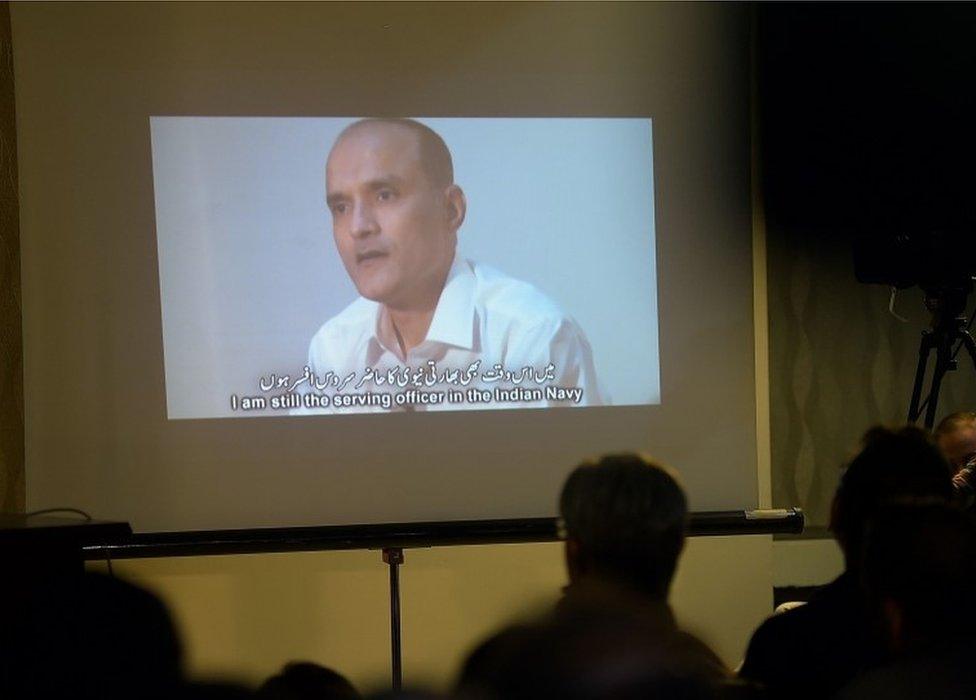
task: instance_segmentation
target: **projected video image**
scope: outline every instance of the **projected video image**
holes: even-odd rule
[[[647,119],[394,119],[210,117],[152,117],[151,130],[168,417],[172,419],[416,411],[442,411],[655,404],[660,402],[651,121]]]

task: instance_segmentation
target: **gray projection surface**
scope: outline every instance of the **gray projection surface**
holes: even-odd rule
[[[73,505],[100,517],[130,520],[138,531],[543,516],[554,514],[556,494],[567,471],[584,455],[623,449],[642,449],[679,469],[695,510],[751,507],[757,499],[750,189],[748,8],[726,4],[174,3],[19,3],[12,5],[21,210],[27,508]],[[183,116],[297,118],[418,115],[428,118],[653,119],[653,196],[659,347],[660,404],[601,408],[191,420],[168,420],[150,118]],[[601,342],[632,334],[635,322],[613,296],[588,332]],[[576,294],[603,298],[619,272],[588,256]],[[327,252],[328,221],[309,214],[287,234]],[[292,343],[303,354],[304,335],[324,319],[312,313]],[[586,243],[615,240],[602,229],[585,234]],[[514,275],[511,257],[491,262]],[[288,270],[268,271],[290,285]],[[264,196],[281,194],[270,182]]]

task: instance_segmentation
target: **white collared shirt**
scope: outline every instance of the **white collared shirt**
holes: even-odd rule
[[[552,301],[529,283],[515,280],[494,269],[455,256],[424,342],[409,350],[404,361],[382,341],[383,305],[360,297],[326,323],[314,334],[309,347],[309,367],[318,383],[317,393],[330,395],[403,394],[398,405],[388,399],[388,407],[377,405],[377,396],[358,405],[295,411],[299,413],[377,412],[397,408],[443,410],[589,405],[609,403],[598,387],[590,346],[581,328]],[[471,397],[470,388],[484,393]],[[417,400],[420,392],[431,401]]]

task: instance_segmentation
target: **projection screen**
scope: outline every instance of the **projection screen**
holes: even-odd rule
[[[641,450],[678,469],[696,511],[755,507],[757,491],[749,163],[749,23],[745,8],[723,5],[618,4],[264,3],[40,4],[12,5],[21,197],[28,508],[71,506],[148,531],[552,516],[560,482],[580,458],[608,451]]]

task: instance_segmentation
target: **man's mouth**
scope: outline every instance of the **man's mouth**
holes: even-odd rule
[[[387,253],[379,250],[373,250],[369,251],[365,251],[357,254],[356,259],[357,264],[367,264],[380,258],[386,257]]]

